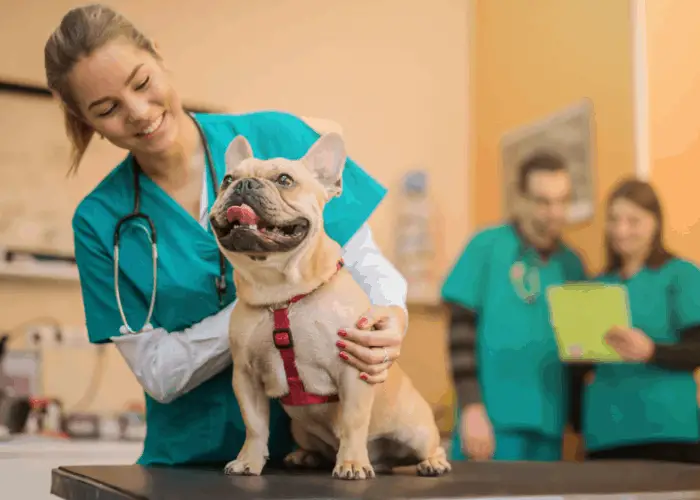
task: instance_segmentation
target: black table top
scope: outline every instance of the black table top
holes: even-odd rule
[[[225,476],[222,467],[183,468],[179,467],[144,467],[136,465],[112,466],[63,466],[53,470],[51,493],[66,500],[93,499],[105,500],[146,499],[150,500],[287,499],[355,498],[384,500],[402,498],[462,498],[471,499],[493,497],[514,499],[531,496],[552,499],[613,495],[604,498],[637,498],[658,498],[663,500],[700,499],[700,466],[663,463],[598,461],[581,463],[567,462],[461,462],[453,463],[453,472],[440,478],[417,477],[414,468],[403,469],[371,480],[353,481],[334,479],[325,471],[291,473],[277,469],[266,469],[260,477]]]

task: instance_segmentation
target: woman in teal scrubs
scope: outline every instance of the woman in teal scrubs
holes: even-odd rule
[[[613,458],[700,462],[700,421],[698,417],[697,389],[693,374],[700,364],[700,269],[693,263],[671,254],[663,244],[663,221],[661,207],[656,194],[650,184],[637,180],[628,180],[621,183],[608,199],[606,231],[607,265],[598,281],[625,285],[628,291],[631,313],[631,328],[612,328],[605,340],[625,361],[620,363],[596,365],[586,374],[583,391],[582,431],[589,460]]]
[[[95,133],[129,153],[79,204],[73,218],[75,249],[89,337],[93,343],[113,342],[146,392],[147,434],[139,464],[163,464],[222,463],[235,458],[245,438],[245,429],[231,385],[232,373],[228,341],[228,322],[236,297],[230,264],[222,262],[207,217],[218,184],[225,174],[224,153],[231,140],[239,134],[245,135],[258,158],[301,158],[320,135],[295,116],[275,111],[236,115],[186,114],[154,45],[127,20],[105,6],[88,6],[70,10],[45,45],[45,66],[49,87],[63,105],[68,135],[74,147],[73,171],[77,169],[91,139]],[[375,247],[366,222],[385,194],[385,190],[350,159],[343,174],[343,194],[328,204],[323,216],[328,234],[343,246],[346,266],[369,295],[374,307],[338,335],[339,356],[358,369],[358,376],[372,384],[385,381],[388,366],[396,359],[407,324],[405,305],[406,283]],[[120,231],[118,290],[124,310],[119,309],[115,294],[114,233],[118,221],[133,210],[136,194],[142,212],[150,216],[157,231],[158,256],[157,279],[155,284],[150,247],[139,219],[129,220]],[[294,448],[288,419],[276,400],[271,409],[270,460],[279,460]],[[154,284],[157,294],[149,329],[132,333],[125,328],[122,311],[129,325],[138,329],[146,320]]]

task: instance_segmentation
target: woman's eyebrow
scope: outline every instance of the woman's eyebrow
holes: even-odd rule
[[[125,85],[128,85],[134,78],[139,70],[143,65],[143,63],[136,65],[135,67],[125,81]],[[109,100],[111,97],[104,97],[92,102],[87,109],[92,109],[92,108],[101,104]]]

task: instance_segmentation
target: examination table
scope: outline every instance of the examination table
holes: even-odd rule
[[[440,478],[417,477],[413,468],[401,469],[390,475],[379,475],[374,480],[352,481],[333,479],[328,472],[290,472],[268,467],[260,477],[243,477],[225,476],[223,466],[194,468],[146,467],[135,465],[113,466],[61,466],[52,471],[51,493],[66,500],[123,500],[128,499],[151,500],[340,499],[346,498],[388,500],[403,498],[460,499],[500,499],[577,500],[581,499],[670,500],[700,499],[700,466],[667,463],[602,461],[581,463],[567,462],[548,463],[540,462],[453,462],[453,472]]]

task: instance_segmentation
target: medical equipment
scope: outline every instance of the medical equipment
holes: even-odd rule
[[[534,303],[540,291],[540,282],[539,269],[537,265],[528,265],[523,258],[519,258],[510,268],[510,279],[515,291],[522,300],[528,304]]]
[[[137,333],[153,329],[150,323],[154,308],[157,288],[157,265],[158,257],[156,228],[151,218],[146,214],[140,211],[140,174],[142,170],[136,159],[132,157],[133,167],[134,206],[132,212],[118,220],[114,232],[114,285],[118,308],[124,325],[119,329],[123,333]],[[153,278],[153,286],[148,313],[143,326],[137,330],[133,330],[129,325],[123,308],[119,290],[119,247],[121,226],[134,219],[142,219],[149,225],[148,229],[141,224],[137,226],[146,233],[152,248]],[[192,114],[188,113],[195,124],[203,143],[210,177],[216,198],[219,185],[211,152],[206,136],[200,125]],[[215,279],[215,285],[218,295],[220,305],[223,305],[226,289],[226,275],[225,258],[219,250],[219,260],[220,274]]]

